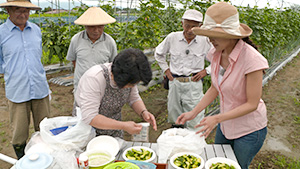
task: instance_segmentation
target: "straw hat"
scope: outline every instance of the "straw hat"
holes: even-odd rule
[[[182,17],[182,19],[191,20],[198,22],[202,22],[203,21],[203,17],[202,13],[198,11],[193,9],[189,9],[188,11],[187,9]]]
[[[197,35],[202,35],[210,37],[220,38],[233,39],[238,39],[250,36],[252,33],[252,29],[245,24],[241,24],[239,21],[239,15],[237,9],[233,6],[225,2],[219,2],[209,7],[206,12],[203,24],[200,28],[196,28],[196,27],[192,29],[193,33]]]
[[[74,21],[75,24],[80,25],[88,26],[101,25],[105,25],[110,23],[114,23],[116,20],[99,7],[91,7],[83,13],[78,19]]]
[[[6,3],[2,3],[1,2],[0,7],[4,8],[7,7],[13,7],[11,6],[17,7],[21,7],[28,8],[32,10],[41,10],[41,8],[40,7],[33,4],[32,4],[30,0],[7,0],[7,2]]]

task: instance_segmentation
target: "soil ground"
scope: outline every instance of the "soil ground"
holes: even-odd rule
[[[266,103],[268,111],[268,117],[269,121],[268,126],[268,133],[266,141],[261,150],[254,159],[250,167],[251,169],[262,168],[268,169],[271,168],[295,168],[300,167],[299,165],[295,167],[287,167],[285,163],[289,163],[293,159],[299,162],[300,158],[300,73],[299,69],[300,65],[300,60],[299,55],[294,60],[277,73],[278,74],[263,87],[263,99]],[[155,115],[158,126],[158,131],[150,130],[150,142],[156,142],[156,140],[163,130],[170,128],[170,124],[167,123],[167,90],[165,90],[159,85],[141,93],[141,95],[149,111]],[[11,138],[11,133],[9,123],[9,115],[7,105],[7,101],[5,96],[3,78],[0,78],[1,85],[0,86],[0,153],[16,158],[10,142]],[[52,92],[51,109],[51,117],[60,116],[71,115],[73,101],[72,86],[67,87],[49,83]],[[133,114],[133,113],[127,104],[123,109],[123,120],[132,120],[140,123],[143,120],[138,116]],[[48,79],[62,75],[69,74],[69,71],[63,71],[58,73],[47,75]],[[9,169],[12,165],[0,160],[0,169]],[[214,133],[213,131],[206,140],[209,143],[213,143]],[[125,133],[124,139],[127,140],[131,139],[130,135]],[[33,133],[33,128],[31,127],[29,132]]]

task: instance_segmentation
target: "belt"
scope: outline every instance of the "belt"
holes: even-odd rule
[[[181,75],[173,74],[171,75],[175,78],[180,77],[191,77],[196,75],[198,73],[193,73],[187,76],[185,75]]]
[[[180,82],[189,82],[190,80],[190,78],[188,77],[176,77],[175,79],[179,81]]]
[[[190,78],[188,77],[191,77],[197,74],[198,73],[192,73],[194,74],[190,74],[189,76],[182,75],[172,74],[173,77],[180,82],[190,82]]]

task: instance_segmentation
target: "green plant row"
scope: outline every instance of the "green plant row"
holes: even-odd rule
[[[206,9],[213,4],[211,1],[203,1],[179,0],[183,7],[179,9],[173,4],[167,4],[167,6],[158,0],[150,0],[148,1],[140,1],[139,10],[127,10],[128,17],[133,13],[138,16],[136,20],[123,23],[118,22],[111,24],[105,26],[105,31],[115,39],[117,44],[118,50],[122,50],[130,47],[142,49],[149,48],[155,48],[164,38],[170,32],[182,30],[181,23],[181,17],[186,8],[199,9],[204,14]],[[299,7],[281,9],[263,8],[264,9],[245,7],[237,7],[239,11],[241,23],[245,23],[253,29],[253,33],[250,37],[259,48],[259,51],[268,59],[270,66],[274,62],[279,59],[299,44],[300,24],[300,11]],[[65,62],[66,53],[72,36],[84,28],[78,25],[69,24],[61,19],[55,21],[48,19],[42,26],[44,54],[48,57],[46,64],[50,64],[53,57],[58,57],[61,63]],[[100,7],[114,17],[118,16],[114,7],[114,2],[112,1]],[[72,16],[79,16],[89,7],[83,4],[82,7],[72,11]],[[47,17],[51,14],[34,14],[30,17]],[[59,16],[69,15],[64,13]]]

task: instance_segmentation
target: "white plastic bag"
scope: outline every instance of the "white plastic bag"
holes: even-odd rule
[[[44,142],[44,141],[41,137],[39,130],[38,132],[33,133],[30,139],[25,148],[25,154],[44,153],[46,153],[52,156],[53,157],[53,161],[49,167],[49,168],[54,169],[78,169],[77,160],[75,156],[77,152],[75,150],[67,151],[66,151],[62,149],[59,150],[51,148],[54,147]],[[82,153],[82,151],[79,152]]]
[[[66,151],[72,150],[81,151],[87,144],[91,139],[95,137],[95,131],[91,126],[86,124],[81,121],[80,117],[62,116],[58,116],[60,117],[49,118],[45,118],[41,121],[40,126],[40,134],[45,143],[49,145],[54,149],[58,149],[58,150],[62,149]],[[65,127],[63,126],[70,126],[66,130],[54,136],[50,130],[61,127]]]
[[[193,131],[191,131],[187,129],[176,128],[172,128],[170,129],[164,130],[157,140],[158,148],[158,154],[159,160],[158,158],[158,163],[166,163],[168,159],[169,159],[175,154],[181,152],[193,152],[198,154],[202,153],[205,146],[207,145],[204,137],[200,137],[200,134],[197,134]]]

